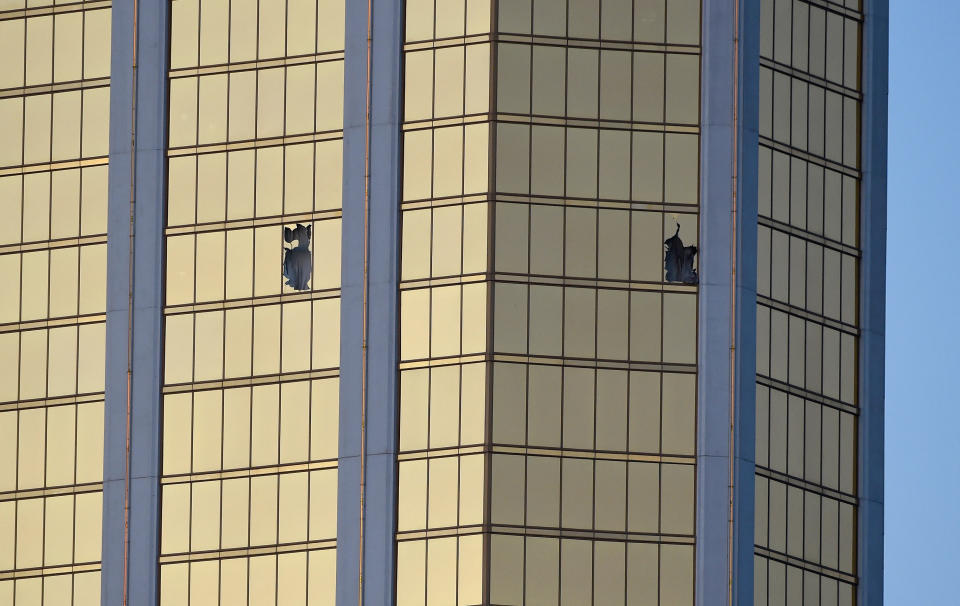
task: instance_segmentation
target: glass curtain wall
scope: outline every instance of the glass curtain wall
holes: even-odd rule
[[[161,603],[167,605],[299,604],[317,606],[334,604],[337,492],[344,11],[344,0],[173,0],[169,82],[169,121],[162,458]]]
[[[404,70],[402,233],[400,273],[400,365],[399,490],[397,532],[397,605],[482,604],[486,475],[488,466],[486,397],[489,374],[488,344],[490,179],[491,0],[411,0],[406,3]]]
[[[857,440],[858,408],[857,371],[858,326],[859,198],[860,43],[863,18],[860,0],[809,2],[802,0],[763,0],[762,5],[760,64],[760,131],[757,342],[756,547],[755,603],[759,605],[854,605],[856,592]]]
[[[697,286],[664,280],[664,241],[676,234],[689,246],[698,239],[699,85],[699,3],[694,0],[653,0],[471,2],[451,12],[451,3],[408,0],[406,12],[404,166],[401,268],[401,366],[397,597],[399,605],[693,604]]]
[[[0,0],[0,181],[0,346],[0,603],[21,606],[61,605],[94,606],[100,603],[105,332],[108,139],[111,5],[110,1],[70,2]]]

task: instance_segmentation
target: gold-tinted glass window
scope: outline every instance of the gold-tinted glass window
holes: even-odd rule
[[[106,278],[108,136],[111,8],[109,2],[77,2],[54,7],[52,1],[0,0],[0,189],[0,376],[0,604],[20,605],[61,604],[89,606],[100,605]]]
[[[340,259],[342,194],[344,1],[333,0],[172,0],[165,298],[160,596],[162,605],[259,604],[332,604],[335,596],[339,390]]]
[[[487,367],[483,359],[487,348],[488,265],[489,179],[492,38],[490,0],[425,1],[407,2],[404,62],[402,228],[400,282],[400,390],[399,487],[397,527],[397,604],[482,604],[485,539],[482,530],[487,469],[485,446]]]
[[[761,3],[759,209],[758,242],[756,512],[756,605],[854,605],[856,592],[857,439],[858,405],[857,389],[859,222],[860,47],[862,20],[859,2],[812,3],[801,0],[765,0]]]
[[[407,0],[404,57],[404,140],[400,306],[400,426],[397,599],[401,606],[500,604],[693,604],[697,295],[696,284],[666,281],[663,242],[676,234],[686,246],[698,244],[700,23],[698,1],[585,3],[578,0],[507,2]]]

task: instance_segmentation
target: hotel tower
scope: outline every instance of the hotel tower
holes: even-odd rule
[[[888,0],[0,0],[0,606],[882,606],[884,365]]]

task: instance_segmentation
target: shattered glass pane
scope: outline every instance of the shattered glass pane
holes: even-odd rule
[[[680,226],[678,222],[676,233],[665,241],[665,258],[664,265],[666,274],[665,281],[670,282],[676,282],[694,285],[698,283],[697,271],[694,267],[694,262],[697,252],[697,246],[684,246],[679,236]]]
[[[289,244],[297,242],[296,246],[289,248],[284,247],[283,274],[287,280],[285,284],[298,291],[309,290],[309,284],[312,268],[312,256],[309,248],[311,236],[311,226],[305,226],[298,223],[295,228],[284,227],[284,241]]]

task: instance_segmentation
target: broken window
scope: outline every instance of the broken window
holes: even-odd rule
[[[698,278],[697,271],[694,267],[694,262],[697,252],[697,246],[684,246],[679,236],[680,226],[678,221],[676,233],[665,241],[665,259],[664,264],[667,282],[676,282],[694,285],[698,284]]]
[[[309,289],[309,284],[312,268],[312,256],[309,248],[311,237],[311,226],[305,226],[298,223],[295,228],[284,227],[284,241],[289,244],[297,242],[296,246],[290,248],[284,247],[283,274],[286,279],[286,285],[298,291],[304,291]]]

